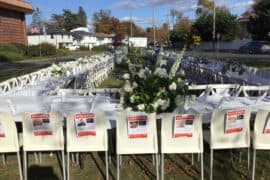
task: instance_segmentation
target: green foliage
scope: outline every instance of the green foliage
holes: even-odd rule
[[[60,29],[64,29],[68,30],[68,31],[78,27],[85,27],[87,24],[87,16],[83,8],[83,7],[80,6],[78,12],[79,13],[73,13],[71,10],[67,9],[63,9],[63,13],[61,14],[54,14],[51,16],[51,20],[53,21],[55,26]]]
[[[14,61],[21,60],[23,59],[23,55],[17,52],[7,51],[0,51],[0,62],[5,62]]]
[[[23,59],[23,54],[20,49],[15,46],[17,45],[11,44],[2,44],[4,45],[0,45],[0,62],[6,62],[11,61],[15,60],[14,61]]]
[[[176,42],[187,42],[185,43],[189,42],[191,37],[191,33],[192,21],[187,18],[182,18],[180,21],[175,27],[170,36],[170,39],[173,44]]]
[[[216,11],[216,34],[220,34],[220,40],[225,41],[229,41],[234,39],[239,30],[239,25],[237,21],[237,16],[233,15],[229,12],[229,10],[222,8],[217,8]],[[202,40],[206,41],[210,41],[212,40],[213,32],[213,13],[203,13],[203,14],[199,16],[199,17],[194,24],[194,28],[196,28],[199,34],[202,38]]]
[[[69,54],[70,53],[69,50],[63,48],[61,49],[57,49],[56,51],[56,55],[59,56],[65,56]]]
[[[27,55],[29,57],[36,57],[41,55],[42,56],[51,56],[56,55],[56,47],[54,45],[47,43],[43,43],[39,45],[33,45],[28,47],[27,52],[26,56]]]
[[[112,77],[109,77],[103,81],[99,86],[98,88],[120,88],[122,86],[123,82],[123,81],[116,79]]]
[[[254,6],[254,11],[256,15],[257,16],[251,17],[250,16],[250,20],[248,23],[248,31],[252,34],[252,38],[256,40],[270,40],[269,31],[270,33],[270,10],[269,12],[270,6],[270,1],[268,0],[262,0]]]
[[[80,46],[79,50],[84,51],[89,51],[90,50],[89,47],[84,46]]]

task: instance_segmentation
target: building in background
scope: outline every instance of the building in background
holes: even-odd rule
[[[57,29],[47,29],[43,28],[43,29],[32,28],[28,34],[28,44],[31,45],[37,45],[43,43],[49,43],[55,46],[57,47],[55,48],[63,47],[68,48],[68,49],[73,46],[74,42],[73,32],[72,34],[71,32]]]
[[[12,43],[27,44],[27,35],[26,28],[25,15],[28,14],[32,14],[34,11],[33,7],[29,4],[25,2],[18,0],[0,0],[0,44]]]
[[[147,37],[129,37],[128,40],[128,45],[131,46],[140,48],[144,48],[147,47]]]
[[[97,39],[97,41],[95,45],[95,46],[108,45],[112,44],[113,42],[114,35],[107,34],[103,33],[96,33],[95,35]]]

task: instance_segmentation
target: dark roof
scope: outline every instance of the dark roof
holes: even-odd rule
[[[34,10],[31,4],[25,2],[20,0],[0,0],[0,6],[1,8],[5,8],[7,9],[16,11],[21,12],[28,14],[32,14],[34,11]]]

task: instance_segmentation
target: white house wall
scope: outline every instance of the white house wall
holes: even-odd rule
[[[48,43],[52,44],[56,46],[56,48],[59,48],[59,45],[62,44],[67,47],[73,44],[74,40],[72,35],[53,35],[53,37],[50,35],[28,35],[28,44],[31,45],[37,45],[43,43]]]

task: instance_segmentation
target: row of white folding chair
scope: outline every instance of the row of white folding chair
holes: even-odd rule
[[[52,134],[49,136],[35,136],[33,132],[33,127],[31,119],[31,113],[26,113],[23,117],[23,136],[22,140],[24,156],[24,178],[27,179],[27,152],[57,151],[61,151],[62,155],[62,165],[63,179],[66,179],[65,163],[64,156],[64,144],[63,125],[61,121],[61,116],[56,113],[50,113],[50,121],[52,130]],[[108,149],[107,140],[107,124],[104,113],[95,113],[96,120],[96,136],[92,136],[77,138],[74,125],[74,114],[68,114],[67,119],[67,142],[66,146],[68,155],[68,161],[67,165],[69,170],[69,156],[70,152],[80,152],[105,151],[106,157],[106,179],[108,179],[108,157],[107,153]],[[1,114],[0,119],[1,127],[4,127],[5,137],[0,139],[0,145],[1,143],[0,153],[17,152],[19,165],[20,179],[22,179],[22,173],[20,161],[19,144],[16,126],[12,116],[7,114]],[[69,178],[69,171],[68,173],[68,180]]]

